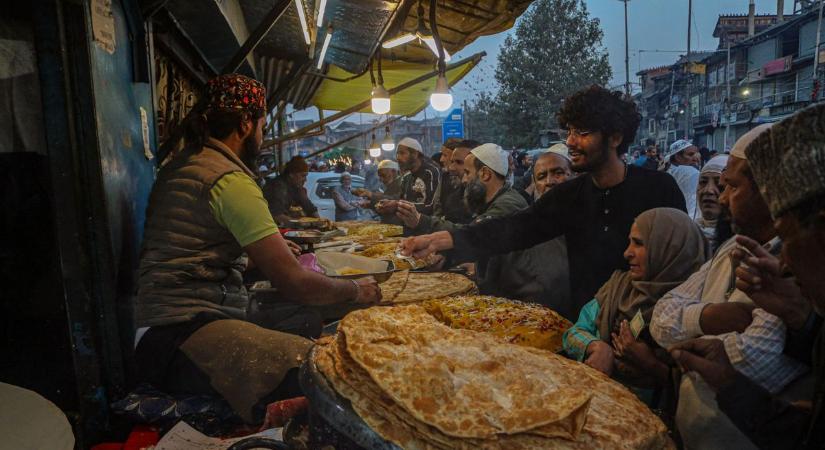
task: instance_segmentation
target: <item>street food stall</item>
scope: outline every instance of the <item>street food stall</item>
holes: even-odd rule
[[[241,73],[261,80],[266,88],[267,123],[265,144],[284,164],[284,144],[324,132],[327,124],[359,112],[373,112],[382,118],[373,130],[417,113],[431,104],[441,111],[450,107],[449,89],[469,73],[485,55],[481,53],[457,60],[451,58],[479,37],[508,30],[530,4],[531,0],[240,0],[197,2],[178,0],[39,2],[34,11],[17,13],[35,32],[32,39],[43,106],[44,160],[39,162],[50,208],[41,224],[51,245],[40,253],[48,257],[49,276],[40,280],[35,293],[53,304],[48,323],[10,331],[13,369],[7,380],[41,391],[68,415],[79,449],[124,439],[137,423],[157,411],[155,426],[170,413],[213,411],[205,424],[220,434],[257,431],[226,426],[236,419],[221,401],[200,398],[195,405],[154,392],[135,393],[131,359],[136,345],[132,304],[149,195],[158,170],[179,150],[188,118],[201,114],[205,81],[221,73]],[[308,267],[333,277],[376,277],[384,298],[380,305],[337,312],[302,363],[300,379],[307,406],[266,424],[284,427],[282,438],[295,448],[484,448],[668,448],[671,444],[665,425],[626,389],[596,371],[559,355],[561,336],[571,324],[549,308],[501,298],[478,296],[475,284],[460,272],[432,270],[432,261],[402,256],[397,249],[403,230],[400,226],[364,222],[342,223],[306,218],[284,224],[284,237],[302,245]],[[317,122],[289,131],[282,120],[288,108],[299,110],[312,106],[320,112]],[[25,354],[53,354],[56,348],[63,352],[53,359],[55,377],[36,375]],[[262,299],[279,295],[263,282],[248,285]],[[30,339],[51,333],[57,342]],[[356,134],[330,144],[330,148],[360,136]],[[30,292],[30,285],[12,292]]]

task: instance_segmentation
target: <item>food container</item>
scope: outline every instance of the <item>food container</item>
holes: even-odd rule
[[[372,276],[378,282],[386,281],[391,275],[394,269],[393,263],[389,261],[345,253],[335,252],[322,252],[316,254],[318,265],[325,270],[327,276],[338,278],[354,279]]]
[[[302,229],[313,229],[328,230],[332,228],[332,224],[329,220],[321,218],[309,217],[303,217],[301,218],[288,220],[287,225],[289,228]]]
[[[322,232],[317,230],[292,230],[283,234],[284,238],[288,239],[299,244],[315,244],[327,241],[333,238],[333,237],[341,235],[341,231],[335,230],[326,232]]]

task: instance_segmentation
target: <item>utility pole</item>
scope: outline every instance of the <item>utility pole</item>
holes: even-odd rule
[[[820,0],[819,9],[817,30],[814,62],[812,79],[817,81],[817,72],[819,60],[820,47],[821,39],[822,17],[823,13],[823,6],[825,6],[825,0]]]
[[[627,96],[631,95],[630,75],[629,70],[629,48],[628,25],[628,4],[629,0],[621,0],[624,4],[624,14],[625,36],[625,60],[626,78],[625,89]]]
[[[692,64],[690,57],[691,53],[691,29],[692,7],[692,0],[688,0],[688,18],[687,41],[687,66],[686,99],[687,102],[685,114],[685,133],[684,138],[688,139],[690,134],[691,116],[691,100],[690,93],[691,95]]]
[[[726,88],[726,106],[725,110],[727,118],[726,119],[726,126],[724,135],[723,152],[728,146],[728,138],[730,130],[731,97],[730,84],[730,66],[731,62],[730,57],[730,41],[728,41],[727,46],[727,62],[725,74]]]

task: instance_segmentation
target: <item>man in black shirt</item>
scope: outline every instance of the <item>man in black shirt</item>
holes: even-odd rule
[[[459,228],[453,232],[440,232],[406,239],[402,242],[403,253],[421,258],[435,252],[453,249],[453,260],[474,260],[493,255],[529,248],[563,235],[567,240],[572,298],[571,309],[578,310],[590,299],[614,271],[628,268],[623,256],[631,226],[636,216],[649,209],[660,207],[671,207],[685,211],[685,201],[673,178],[666,174],[625,166],[620,157],[633,141],[640,119],[634,103],[623,98],[621,92],[612,92],[597,86],[592,86],[566,99],[558,115],[559,126],[565,130],[573,171],[588,173],[562,184],[546,194],[530,207],[508,217],[497,218]]]

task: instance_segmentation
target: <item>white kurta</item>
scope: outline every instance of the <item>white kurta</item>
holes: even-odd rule
[[[680,165],[671,165],[667,172],[674,178],[683,194],[686,202],[687,213],[690,217],[695,219],[697,216],[697,207],[696,194],[700,172],[694,166]]]

